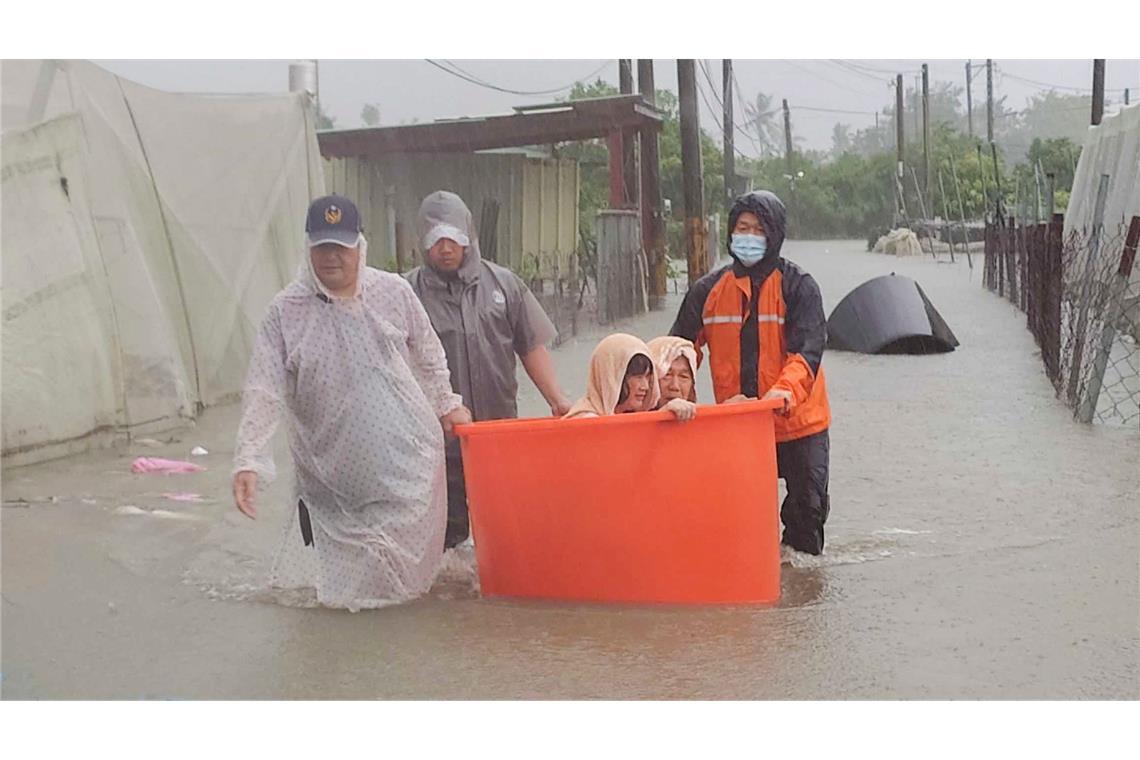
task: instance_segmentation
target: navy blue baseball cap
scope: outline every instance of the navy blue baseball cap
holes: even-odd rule
[[[358,209],[351,200],[343,196],[333,194],[316,199],[311,204],[308,211],[305,230],[313,247],[325,243],[334,243],[347,247],[355,247],[362,229]]]

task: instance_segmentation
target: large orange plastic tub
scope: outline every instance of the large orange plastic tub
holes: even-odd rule
[[[598,418],[494,421],[456,427],[461,440],[468,499],[481,587],[483,595],[608,602],[704,604],[763,603],[778,601],[780,591],[779,520],[777,506],[777,471],[772,413],[780,400],[700,407],[696,420],[680,424],[669,412],[651,412]]]

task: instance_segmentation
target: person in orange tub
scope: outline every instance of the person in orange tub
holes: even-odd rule
[[[632,335],[618,333],[606,337],[598,345],[591,356],[586,395],[574,404],[563,419],[603,416],[653,410],[658,407],[660,392],[656,368],[651,352],[643,341]],[[691,419],[695,406],[687,403],[675,404],[663,406],[681,419]]]
[[[695,384],[695,372],[697,365],[697,356],[695,348],[691,341],[673,336],[663,336],[650,340],[647,345],[657,366],[661,396],[661,408],[673,400],[681,400],[694,405],[697,400]]]

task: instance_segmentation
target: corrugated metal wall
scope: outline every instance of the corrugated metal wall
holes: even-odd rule
[[[389,214],[400,228],[399,241],[405,270],[420,263],[416,218],[421,200],[435,190],[450,190],[464,198],[478,226],[485,201],[496,201],[499,205],[496,260],[517,272],[550,280],[574,276],[573,253],[577,247],[579,175],[577,162],[571,159],[533,158],[522,154],[489,154],[395,155],[378,160],[343,158],[323,161],[327,192],[337,192],[353,199],[359,205],[369,243],[369,265],[392,270],[396,268]],[[480,231],[481,243],[489,237]]]

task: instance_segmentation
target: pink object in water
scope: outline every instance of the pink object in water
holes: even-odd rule
[[[138,457],[132,464],[132,472],[137,473],[157,473],[174,474],[203,472],[206,468],[190,462],[149,457]]]

